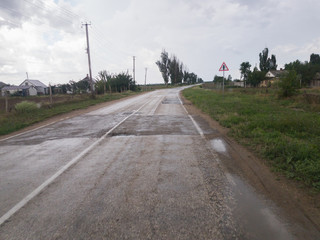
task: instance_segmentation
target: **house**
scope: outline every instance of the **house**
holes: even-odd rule
[[[23,81],[19,86],[32,86],[37,90],[37,94],[39,95],[48,94],[49,90],[49,89],[46,85],[41,82],[42,81],[36,80],[27,79]]]
[[[320,72],[317,72],[314,77],[311,81],[310,83],[310,87],[320,87]]]
[[[266,73],[265,78],[267,78],[260,83],[260,87],[268,87],[272,85],[275,82],[280,79],[280,77],[284,76],[284,75],[288,74],[288,71],[282,69],[278,70],[270,70]]]
[[[1,95],[4,96],[6,95],[4,94],[10,95],[14,95],[12,94],[19,96],[33,96],[37,95],[37,89],[33,86],[6,86],[1,89]]]
[[[238,87],[245,87],[245,85],[244,81],[237,80],[239,81],[236,80],[234,81],[233,82],[233,86]]]

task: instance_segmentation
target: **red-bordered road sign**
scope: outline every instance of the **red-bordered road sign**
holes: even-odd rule
[[[229,71],[229,70],[225,62],[224,61],[219,70],[220,71]]]

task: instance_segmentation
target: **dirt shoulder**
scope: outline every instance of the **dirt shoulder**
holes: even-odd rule
[[[313,193],[311,189],[306,188],[300,183],[294,180],[290,180],[279,173],[271,172],[271,167],[266,161],[256,156],[253,152],[237,143],[234,139],[228,136],[228,129],[220,126],[218,122],[214,120],[208,115],[198,109],[189,101],[180,94],[180,96],[186,108],[191,115],[200,116],[211,128],[216,130],[217,132],[214,137],[222,139],[227,143],[229,158],[222,154],[219,155],[226,169],[232,174],[236,174],[253,187],[257,193],[264,195],[267,199],[271,199],[285,214],[291,222],[297,223],[295,227],[301,226],[310,231],[320,232],[320,193]],[[206,136],[209,141],[213,136]]]

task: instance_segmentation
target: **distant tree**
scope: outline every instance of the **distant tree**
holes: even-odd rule
[[[189,80],[190,78],[190,73],[188,71],[184,70],[183,75],[183,83],[188,84],[190,84]]]
[[[268,59],[269,70],[276,70],[277,68],[276,60],[276,56],[275,55],[271,55],[271,59]]]
[[[176,55],[172,55],[169,59],[168,54],[164,49],[161,54],[161,59],[158,61],[156,63],[161,73],[165,83],[168,84],[169,80],[173,85],[175,84],[179,84],[183,83],[188,84],[193,84],[203,80],[198,78],[196,74],[192,72],[189,72],[184,64],[178,59]]]
[[[248,62],[242,62],[240,66],[240,70],[239,68],[241,75],[241,77],[244,81],[246,83],[248,79],[248,77],[251,72],[250,67],[251,69],[251,64]]]
[[[260,86],[258,85],[264,80],[265,76],[265,72],[263,71],[259,71],[257,67],[255,67],[253,71],[249,73],[247,83],[254,87]]]
[[[72,88],[70,84],[69,83],[65,84],[60,84],[57,86],[61,88],[61,93],[66,94],[69,92],[72,92]]]
[[[318,71],[319,73],[320,71],[320,64],[317,64],[318,60],[317,54],[311,54],[310,58],[310,62],[301,62],[298,60],[285,64],[285,70],[291,71],[295,71],[298,76],[300,77],[302,85],[304,86],[308,86]]]
[[[175,55],[174,55],[170,58],[169,65],[169,73],[171,84],[173,84],[173,85],[179,82],[179,80],[180,65],[179,61]]]
[[[278,93],[280,97],[289,97],[297,93],[297,89],[299,88],[299,83],[296,72],[294,71],[290,71],[288,74],[280,78],[279,87],[279,93]]]
[[[205,81],[201,78],[198,78],[197,82],[199,83],[203,83]]]
[[[259,66],[261,71],[268,71],[268,52],[269,52],[268,48],[265,48],[259,55],[259,59],[260,61]]]
[[[161,73],[164,81],[166,85],[168,85],[169,79],[169,68],[170,60],[168,54],[164,49],[161,54],[160,60],[156,62],[157,66],[158,66],[159,70]]]
[[[223,82],[223,78],[224,77],[220,76],[215,75],[213,81],[215,83],[222,83]]]
[[[105,70],[98,72],[98,76],[96,78],[96,89],[98,93],[99,94],[103,94],[101,93],[105,94],[106,93],[107,81],[107,71]]]
[[[315,65],[316,64],[320,64],[320,55],[319,54],[315,54],[313,52],[310,56],[310,64]]]
[[[72,93],[75,93],[73,94],[77,93],[77,83],[75,81],[71,80],[70,79],[69,84],[70,84]]]
[[[276,60],[276,56],[275,55],[271,55],[271,58],[268,58],[269,51],[268,48],[265,48],[259,55],[259,59],[260,61],[259,66],[261,71],[265,71],[266,72],[270,70],[276,70],[277,68]]]
[[[80,93],[83,92],[88,92],[90,89],[90,85],[89,81],[85,78],[86,79],[83,79],[77,82],[76,85],[77,89]]]
[[[229,73],[227,80],[227,81],[231,82],[232,81],[232,77]]]

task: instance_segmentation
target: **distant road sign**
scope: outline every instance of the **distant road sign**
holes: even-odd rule
[[[229,70],[226,64],[225,63],[224,61],[219,70],[220,71],[229,71]]]

